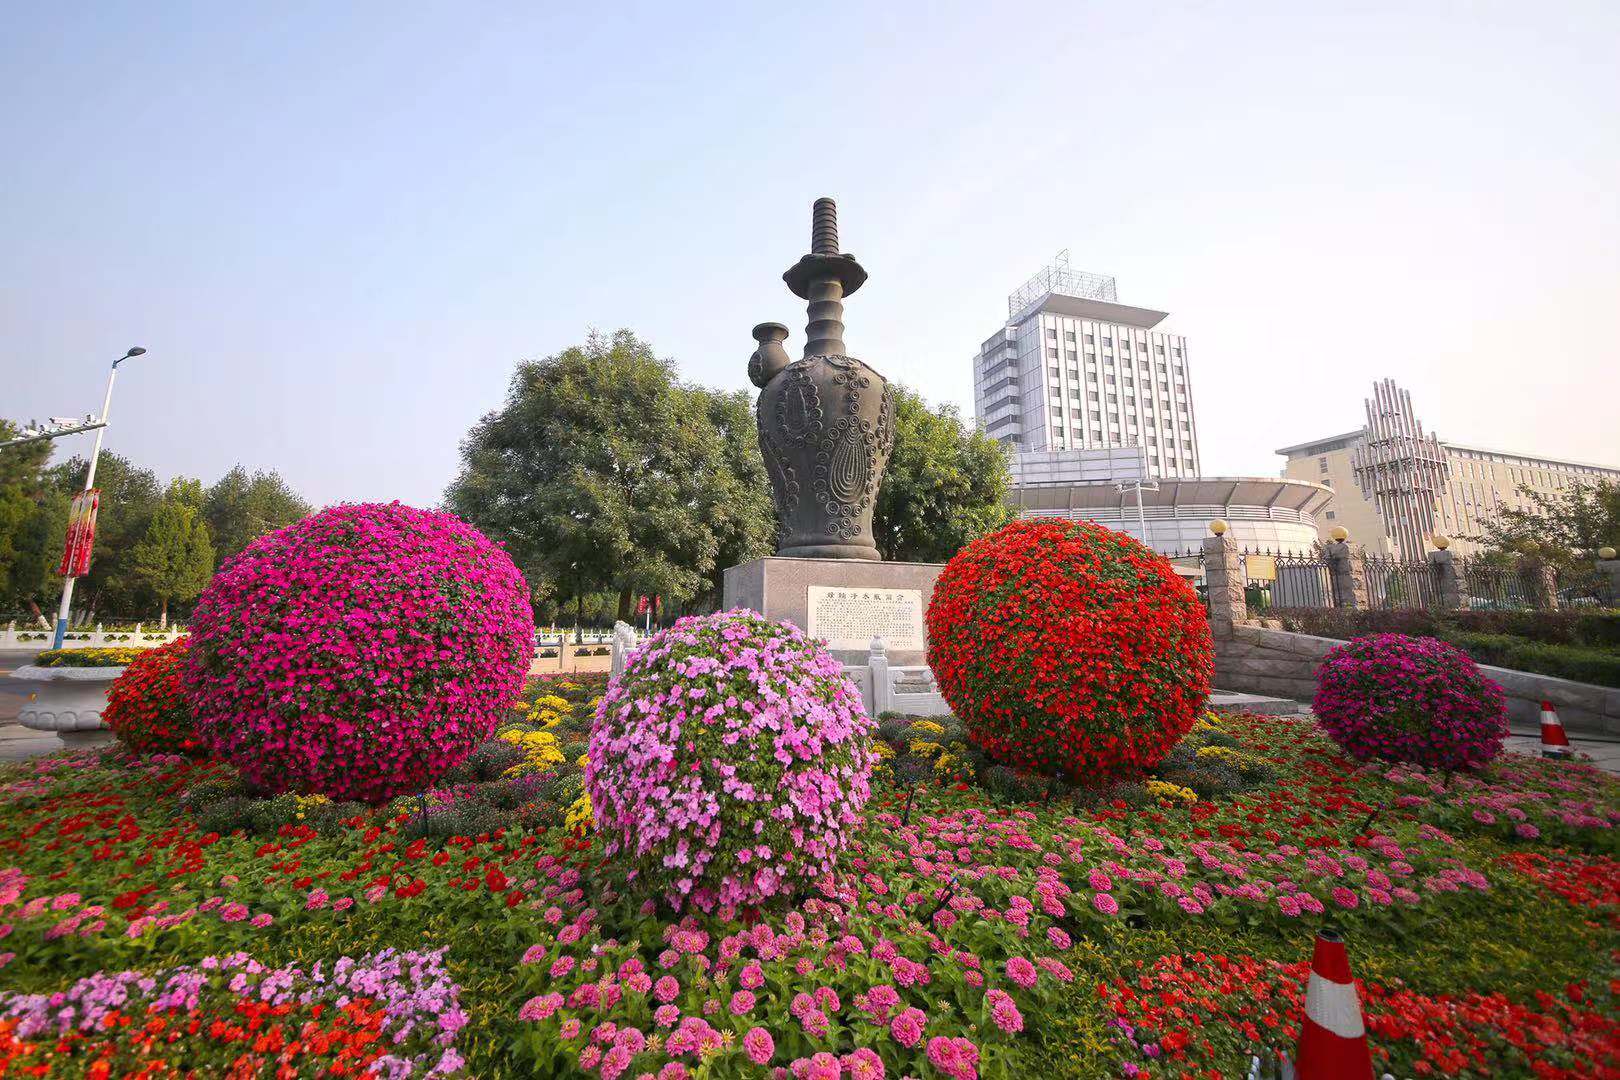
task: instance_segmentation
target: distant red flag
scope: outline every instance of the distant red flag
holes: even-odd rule
[[[649,598],[645,595],[640,595],[636,612],[637,616],[646,614],[649,604]]]
[[[57,573],[65,577],[85,576],[89,571],[99,503],[99,489],[90,489],[75,496],[71,508],[64,552]]]

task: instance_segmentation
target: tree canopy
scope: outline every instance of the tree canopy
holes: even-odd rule
[[[232,556],[257,536],[305,517],[311,509],[274,471],[249,473],[238,465],[210,487],[193,478],[177,477],[165,488],[152,471],[139,467],[114,451],[102,451],[95,484],[102,492],[90,573],[79,580],[75,590],[76,608],[84,617],[135,617],[163,611],[168,601],[183,601],[195,595],[183,582],[200,571],[203,544],[209,553],[203,580],[215,569],[213,551]],[[22,612],[41,622],[56,604],[63,582],[55,573],[62,554],[71,498],[83,488],[87,460],[77,456],[49,465],[53,444],[42,441],[0,450],[0,615]],[[171,580],[156,570],[155,552],[177,532],[184,535],[188,571]],[[175,506],[189,509],[194,522],[181,530]],[[15,434],[18,427],[0,419],[0,441]],[[182,588],[160,584],[164,580],[180,581]]]
[[[162,501],[150,517],[146,530],[130,552],[130,568],[133,578],[156,596],[160,604],[160,624],[167,625],[170,600],[190,600],[199,595],[214,571],[214,552],[200,507],[202,487],[199,481],[177,478],[170,485]]]
[[[628,619],[635,594],[653,594],[684,602],[711,588],[724,544],[727,558],[759,555],[760,522],[749,518],[763,506],[749,491],[763,481],[763,466],[752,462],[738,475],[740,404],[680,382],[672,365],[627,329],[607,336],[592,333],[584,344],[517,366],[503,407],[484,416],[462,443],[462,469],[447,491],[446,502],[455,512],[503,543],[537,588],[572,597],[604,590],[619,594],[618,616]]]
[[[1620,483],[1601,481],[1591,484],[1578,484],[1553,495],[1521,486],[1520,493],[1530,502],[1526,508],[1504,508],[1484,524],[1483,533],[1476,538],[1494,551],[1536,554],[1563,565],[1592,559],[1603,546],[1620,547]]]
[[[1009,483],[1005,451],[994,438],[965,424],[954,404],[931,410],[923,398],[904,386],[895,386],[895,445],[879,495],[874,520],[874,536],[885,561],[943,562],[949,559],[966,543],[1005,524],[1012,516],[1006,501]]]
[[[258,471],[251,474],[238,464],[200,494],[198,505],[209,527],[220,566],[236,556],[253,540],[266,533],[295,523],[311,514],[312,506],[293,491],[276,472]]]

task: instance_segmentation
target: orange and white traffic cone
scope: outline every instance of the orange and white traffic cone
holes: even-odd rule
[[[1544,700],[1541,704],[1540,732],[1541,736],[1541,750],[1543,758],[1566,758],[1572,756],[1572,749],[1562,724],[1551,702]]]
[[[1295,1064],[1298,1080],[1372,1080],[1373,1070],[1362,1012],[1351,974],[1346,949],[1341,936],[1333,930],[1325,929],[1318,932],[1306,994],[1304,1021]]]

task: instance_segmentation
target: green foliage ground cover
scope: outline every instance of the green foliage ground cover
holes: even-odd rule
[[[597,686],[537,685],[498,735],[434,792],[374,810],[291,796],[255,801],[218,765],[89,753],[0,767],[0,955],[0,992],[54,992],[100,972],[162,971],[243,950],[265,965],[310,965],[393,950],[438,950],[459,994],[451,1044],[468,1075],[769,1076],[753,1056],[770,1037],[769,1067],[837,1054],[846,1075],[941,1076],[1244,1076],[1250,1053],[1297,1037],[1297,1000],[1314,930],[1330,922],[1344,931],[1368,1007],[1379,1064],[1400,1075],[1599,1077],[1620,1068],[1620,1032],[1613,999],[1620,907],[1620,784],[1590,767],[1507,756],[1476,776],[1344,761],[1304,718],[1227,717],[1202,720],[1157,777],[1096,791],[1025,781],[976,761],[950,722],[884,719],[876,793],[843,871],[783,910],[726,912],[676,923],[602,862],[579,797],[578,754]],[[159,1060],[185,1061],[182,1041],[153,1049]],[[0,1062],[19,1037],[0,1019]],[[79,1075],[84,1062],[62,1059],[51,1075]]]

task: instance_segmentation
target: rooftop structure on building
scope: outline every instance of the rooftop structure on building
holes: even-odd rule
[[[1334,490],[1333,500],[1322,510],[1322,526],[1342,526],[1366,548],[1412,560],[1423,559],[1436,534],[1448,536],[1459,554],[1471,553],[1490,521],[1504,510],[1533,507],[1532,494],[1557,495],[1577,485],[1620,480],[1620,468],[1534,454],[1494,450],[1440,439],[1419,422],[1409,393],[1387,378],[1375,384],[1373,395],[1364,402],[1365,423],[1361,428],[1281,448],[1277,452],[1286,458],[1282,476],[1324,484]]]
[[[1009,502],[1021,517],[1054,517],[1092,521],[1135,537],[1161,554],[1173,557],[1198,548],[1214,518],[1228,521],[1231,538],[1244,550],[1295,553],[1309,552],[1319,541],[1318,516],[1334,495],[1332,489],[1322,484],[1285,478],[1243,477],[1197,477],[1155,478],[1149,473],[1141,447],[1094,450],[1021,452],[1011,456]]]
[[[1199,475],[1199,454],[1185,337],[1159,329],[1167,312],[1120,303],[1114,277],[1071,269],[1066,251],[1008,296],[1008,321],[983,343],[974,358],[975,410],[979,425],[1016,452],[1140,448],[1150,476],[1183,479]]]

